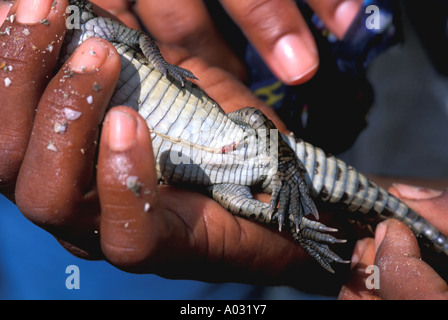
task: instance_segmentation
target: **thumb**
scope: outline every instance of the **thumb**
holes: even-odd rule
[[[445,281],[427,264],[421,258],[420,251],[416,239],[410,230],[402,223],[396,220],[391,219],[381,223],[377,227],[375,237],[375,245],[377,248],[377,254],[375,260],[375,265],[379,268],[380,274],[380,287],[377,291],[382,299],[448,299],[448,287]]]

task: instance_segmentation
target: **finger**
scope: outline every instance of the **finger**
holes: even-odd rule
[[[165,228],[151,228],[151,224],[161,225],[160,221],[152,221],[158,216],[153,212],[161,212],[160,199],[157,186],[154,157],[148,128],[144,120],[132,109],[125,107],[115,107],[110,111],[105,119],[102,133],[98,163],[98,172],[97,176],[99,196],[101,207],[101,236],[102,250],[110,262],[121,267],[130,267],[141,264],[149,257],[157,255],[153,252],[154,244],[158,244]]]
[[[6,15],[8,18],[1,27],[2,37],[2,44],[0,48],[0,94],[2,101],[0,108],[0,159],[0,191],[8,189],[12,191],[26,148],[31,130],[36,107],[43,91],[55,66],[65,31],[65,25],[63,17],[67,3],[62,1],[42,0],[38,1],[22,0],[16,3]],[[2,5],[4,17],[6,11]]]
[[[328,0],[324,1],[318,0],[308,0],[307,2],[314,11],[320,18],[328,29],[340,39],[342,39],[363,4],[363,0]]]
[[[352,258],[351,271],[351,276],[347,283],[344,284],[339,294],[338,299],[343,300],[375,300],[379,298],[375,291],[368,283],[370,274],[368,267],[374,265],[375,253],[374,239],[368,238],[357,241]]]
[[[270,68],[277,76],[281,80],[287,84],[297,84],[302,83],[310,79],[314,74],[318,67],[318,56],[316,46],[304,19],[300,13],[294,1],[288,0],[250,0],[246,1],[234,0],[220,0],[231,16],[240,27],[264,59]]]
[[[402,200],[415,211],[420,213],[423,216],[431,223],[435,226],[444,234],[448,236],[448,189],[442,190],[437,190],[414,186],[394,183],[388,191]]]
[[[16,193],[18,207],[27,218],[65,240],[73,238],[73,242],[81,234],[94,234],[96,217],[92,213],[98,207],[88,207],[91,194],[87,193],[93,184],[92,174],[100,122],[113,91],[120,72],[120,62],[118,54],[111,44],[101,39],[91,38],[83,43],[52,80],[43,95],[38,107],[32,133],[27,151],[18,177]],[[80,216],[77,212],[84,212]]]
[[[245,73],[243,65],[224,40],[216,28],[202,0],[184,0],[180,6],[178,0],[167,0],[165,1],[139,1],[137,4],[137,10],[141,19],[150,32],[159,42],[171,45],[176,45],[187,49],[191,55],[203,58],[208,64],[222,68],[235,75],[239,80],[245,80]]]
[[[380,287],[377,291],[381,298],[386,299],[448,299],[448,288],[446,282],[441,279],[433,269],[421,259],[420,251],[416,239],[408,228],[402,223],[396,220],[392,219],[384,222],[377,226],[375,241],[377,248],[377,253],[374,265],[378,266],[380,275]]]

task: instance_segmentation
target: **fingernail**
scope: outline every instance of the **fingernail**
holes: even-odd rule
[[[318,66],[317,52],[311,48],[297,35],[287,35],[280,39],[275,46],[273,51],[274,57],[274,61],[278,64],[275,68],[279,77],[285,82],[292,83],[309,77],[314,73]]]
[[[104,42],[99,39],[95,38],[91,38],[84,42],[75,52],[70,62],[70,67],[72,71],[79,73],[84,73],[96,70],[106,61],[109,51]]]
[[[7,17],[10,10],[12,6],[12,4],[8,2],[6,2],[0,1],[0,26],[3,24]]]
[[[439,190],[430,189],[422,187],[408,185],[396,183],[395,183],[391,185],[397,190],[400,195],[401,198],[412,200],[426,200],[433,199],[439,197],[443,194],[443,191]]]
[[[379,247],[383,241],[387,232],[388,227],[386,222],[382,222],[378,224],[375,231],[375,240],[374,238],[375,244],[375,248],[377,251]]]
[[[119,152],[123,152],[130,149],[136,140],[137,132],[137,123],[135,119],[130,115],[124,112],[117,110],[112,110],[109,114],[109,120],[108,127],[109,131],[108,136],[108,142],[109,148],[113,151]]]
[[[37,23],[46,18],[50,11],[51,6],[54,0],[20,0],[17,10],[16,14],[16,18],[19,23],[26,24]]]

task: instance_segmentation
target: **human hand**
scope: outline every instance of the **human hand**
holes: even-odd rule
[[[36,24],[23,25],[22,15],[16,7],[9,14],[18,11],[10,36],[3,39],[9,52],[18,52],[22,54],[6,61],[12,68],[7,75],[11,80],[10,86],[2,88],[3,103],[0,110],[6,123],[18,133],[25,129],[23,162],[18,160],[19,173],[17,178],[16,199],[18,207],[26,217],[55,236],[70,252],[86,258],[105,259],[121,269],[136,272],[150,272],[171,278],[186,278],[215,281],[236,281],[262,284],[275,283],[299,284],[301,280],[299,267],[308,257],[297,244],[275,230],[231,215],[214,201],[197,193],[168,186],[157,186],[149,133],[142,118],[129,108],[119,107],[109,111],[103,123],[100,142],[98,138],[101,123],[120,70],[119,58],[114,48],[105,41],[93,38],[86,41],[51,80],[46,88],[51,69],[55,65],[59,48],[55,43],[52,52],[41,53],[40,48],[46,48],[52,39],[62,39],[64,2],[57,1],[57,9],[51,9],[45,24],[40,23],[41,17],[35,17]],[[217,68],[210,68],[200,60],[170,52],[171,62],[176,63],[183,59],[182,65],[201,77],[201,84],[206,91],[220,102],[227,111],[246,105],[262,105],[241,83],[235,81],[229,74]],[[29,121],[24,125],[14,123],[22,116],[23,108],[13,108],[18,103],[27,103]],[[131,177],[139,177],[139,197],[126,182]],[[32,67],[43,69],[41,77],[28,80],[28,86],[22,86],[31,75]],[[39,62],[45,57],[45,68]],[[32,97],[25,89],[36,93]],[[43,1],[36,4],[44,8]]]
[[[285,0],[271,0],[267,1],[255,0],[246,1],[234,0],[221,0],[222,5],[256,48],[272,71],[285,83],[291,85],[303,83],[310,79],[317,70],[319,62],[316,45],[303,17],[293,1]],[[159,42],[167,44],[180,46],[188,50],[191,55],[201,57],[211,65],[218,66],[231,72],[240,78],[244,78],[243,71],[243,66],[219,33],[207,11],[206,5],[202,1],[194,0],[184,0],[180,6],[176,0],[158,1],[137,1],[137,12],[144,23]],[[338,38],[342,38],[362,4],[362,0],[330,0],[326,1],[308,0],[308,4],[327,26]],[[123,13],[127,7],[124,0],[108,1],[94,0],[98,5],[110,8],[116,12]],[[128,12],[122,15],[126,19]]]
[[[375,239],[367,238],[357,242],[352,259],[352,275],[350,279],[342,288],[339,295],[339,299],[448,299],[448,288],[447,284],[436,271],[421,259],[421,254],[415,237],[409,229],[402,223],[396,220],[387,220],[376,227]],[[448,189],[444,192],[407,186],[407,185],[398,184],[389,191],[400,198],[409,206],[421,214],[447,236],[448,232],[447,206],[448,202]],[[373,265],[378,266],[379,290],[367,290],[366,281],[371,274],[366,272],[366,267]]]

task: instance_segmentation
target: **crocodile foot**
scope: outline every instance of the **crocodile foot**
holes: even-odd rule
[[[144,33],[139,33],[139,46],[142,52],[149,62],[161,73],[166,77],[168,75],[179,81],[183,88],[185,79],[197,79],[191,71],[185,69],[169,63],[165,60],[155,42],[151,37]]]
[[[302,220],[306,215],[311,214],[318,219],[318,212],[313,200],[310,195],[309,189],[305,180],[305,170],[302,164],[297,157],[284,140],[279,139],[278,143],[277,166],[277,171],[274,175],[271,185],[272,190],[270,204],[270,217],[276,210],[278,214],[277,217],[280,231],[282,227],[285,219],[291,215],[297,232],[299,231]]]
[[[169,63],[165,61],[165,63],[160,65],[156,67],[160,73],[161,72],[166,78],[168,74],[169,75],[180,82],[183,88],[184,84],[184,80],[187,79],[197,80],[197,79],[192,72],[188,70],[175,65],[169,64]]]

